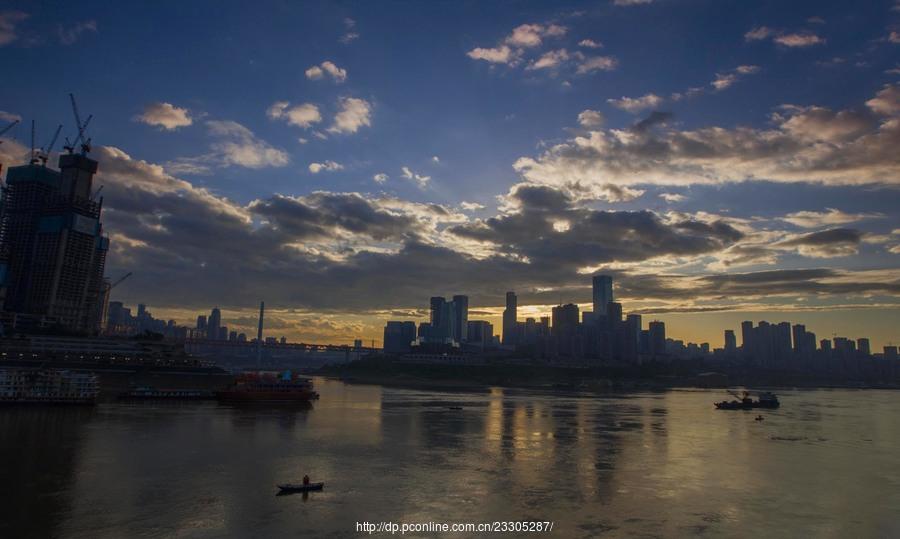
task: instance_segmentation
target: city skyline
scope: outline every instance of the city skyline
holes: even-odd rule
[[[380,339],[384,320],[428,317],[422,306],[432,294],[467,294],[470,312],[500,328],[506,290],[518,292],[518,318],[549,316],[554,305],[569,303],[592,309],[591,274],[610,274],[626,311],[665,321],[669,332],[690,341],[721,343],[723,329],[738,329],[742,320],[803,322],[816,335],[868,336],[874,350],[900,339],[900,215],[898,211],[900,90],[897,81],[900,14],[888,0],[852,8],[813,2],[738,4],[721,11],[708,2],[685,5],[659,1],[625,5],[528,5],[517,12],[497,6],[409,5],[389,13],[367,5],[269,5],[281,14],[248,25],[241,9],[189,7],[213,23],[214,35],[166,6],[102,8],[13,2],[0,16],[1,64],[18,82],[3,89],[1,124],[23,119],[0,143],[2,170],[27,162],[30,120],[36,119],[38,145],[46,143],[58,122],[73,136],[67,92],[75,92],[85,114],[96,115],[90,129],[104,198],[103,229],[111,238],[105,273],[111,280],[133,271],[111,299],[151,305],[161,316],[188,325],[197,312],[217,305],[249,335],[254,333],[257,301],[265,298],[271,323],[291,339],[323,342]],[[65,33],[57,28],[61,20],[80,22]],[[403,15],[408,32],[393,32]]]

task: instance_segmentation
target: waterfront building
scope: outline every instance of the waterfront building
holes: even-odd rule
[[[54,170],[34,159],[30,164],[8,168],[0,212],[0,285],[4,311],[40,320],[47,320],[68,330],[83,333],[98,333],[101,327],[109,285],[103,276],[109,244],[101,223],[102,198],[97,201],[92,190],[92,182],[99,165],[83,153],[63,153],[58,160],[59,170]]]

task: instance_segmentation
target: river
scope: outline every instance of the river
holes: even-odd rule
[[[551,533],[490,534],[495,537],[899,537],[900,528],[900,393],[887,391],[813,390],[779,392],[782,408],[763,412],[764,421],[753,420],[758,412],[716,411],[711,404],[728,396],[722,392],[700,390],[601,396],[500,389],[478,392],[436,392],[315,380],[322,398],[306,409],[225,406],[214,403],[102,403],[92,409],[55,407],[0,407],[0,537],[363,537],[356,523],[475,523],[524,520],[554,522]],[[326,483],[324,492],[276,497],[276,483],[299,480],[305,474]],[[468,533],[413,533],[406,537],[468,537]]]

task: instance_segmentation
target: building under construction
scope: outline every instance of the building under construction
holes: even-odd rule
[[[90,146],[83,133],[85,125],[80,122],[75,109],[79,130],[78,137],[58,159],[59,171],[46,166],[50,150],[49,146],[43,153],[33,151],[30,164],[8,168],[0,216],[0,277],[4,328],[7,332],[37,326],[81,333],[96,333],[100,328],[108,285],[103,276],[109,240],[103,234],[101,222],[102,198],[95,201],[92,189],[93,178],[99,164],[87,156]],[[80,142],[80,152],[74,151]]]

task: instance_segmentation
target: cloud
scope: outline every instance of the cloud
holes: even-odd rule
[[[288,153],[271,145],[258,137],[250,130],[237,122],[225,120],[206,121],[207,130],[214,141],[210,145],[210,152],[197,156],[179,158],[167,164],[166,168],[172,173],[187,174],[209,174],[215,169],[234,165],[254,169],[285,166],[290,163],[290,157]]]
[[[869,108],[887,116],[875,116],[859,110],[835,111],[821,107],[782,106],[771,117],[773,127],[760,129],[745,127],[727,128],[714,126],[685,130],[673,128],[646,130],[597,129],[550,147],[537,157],[521,157],[512,166],[528,182],[558,185],[577,185],[588,193],[611,183],[621,186],[646,184],[685,185],[704,183],[710,184],[757,179],[785,182],[819,182],[829,184],[862,184],[871,183],[900,185],[900,122],[897,110],[897,85],[888,85],[867,103]],[[624,98],[613,102],[621,107],[634,109],[645,100]]]
[[[8,45],[18,39],[17,28],[18,24],[28,18],[29,14],[19,11],[5,11],[0,13],[0,46]]]
[[[602,126],[605,120],[603,114],[599,111],[587,109],[578,114],[578,120],[580,125],[587,128],[594,128]]]
[[[883,215],[875,213],[863,213],[853,214],[844,212],[834,208],[826,208],[825,212],[815,211],[801,211],[790,213],[780,219],[803,228],[816,228],[828,225],[837,225],[855,222],[866,219],[877,218],[883,217]]]
[[[799,254],[809,257],[820,258],[828,258],[846,256],[857,254],[859,244],[864,236],[859,230],[844,228],[835,228],[827,230],[793,236],[772,246],[776,248],[783,247],[797,247]]]
[[[333,62],[325,60],[318,66],[312,66],[305,71],[305,75],[308,79],[313,80],[322,79],[325,75],[329,76],[337,83],[343,83],[347,78],[347,70],[337,67]]]
[[[613,4],[617,6],[631,6],[635,5],[650,4],[655,0],[614,0]]]
[[[759,67],[754,65],[742,65],[729,72],[721,73],[717,73],[715,79],[709,84],[719,91],[726,89],[731,86],[739,80],[741,76],[745,75],[754,74],[759,71]]]
[[[466,53],[470,58],[477,60],[483,60],[490,63],[507,64],[513,62],[516,58],[512,49],[506,45],[502,45],[494,48],[484,48],[478,47],[471,50]]]
[[[354,19],[348,17],[344,19],[344,24],[346,31],[339,40],[342,44],[348,44],[354,41],[360,37],[359,33],[355,31],[356,23]]]
[[[0,121],[5,122],[9,122],[20,121],[23,119],[20,115],[0,110]],[[4,128],[7,126],[5,125],[1,126]]]
[[[323,163],[318,163],[314,162],[309,164],[308,168],[311,173],[316,174],[322,171],[331,172],[342,170],[344,169],[344,166],[339,163],[332,161],[328,160]]]
[[[773,29],[765,26],[759,26],[761,27],[756,27],[745,33],[744,36],[745,40],[750,41],[763,40],[768,38],[776,33]]]
[[[84,32],[97,32],[97,23],[93,20],[89,20],[65,26],[61,24],[58,27],[58,36],[61,44],[68,46],[76,43]]]
[[[567,61],[570,57],[568,51],[565,49],[561,49],[557,50],[549,51],[542,55],[536,60],[531,63],[526,69],[532,70],[543,69],[550,69],[558,67]]]
[[[597,71],[610,71],[615,69],[618,65],[618,61],[613,56],[599,56],[597,57],[589,57],[585,58],[579,62],[576,71],[577,74],[585,74]]]
[[[280,119],[285,121],[289,124],[304,128],[309,128],[314,124],[322,121],[322,117],[318,107],[314,104],[310,103],[304,103],[292,106],[288,101],[279,101],[272,104],[267,111],[267,116],[271,119]]]
[[[435,156],[432,156],[431,161],[436,164],[440,164],[441,163],[440,159],[437,155],[433,155]]]
[[[649,108],[653,108],[658,106],[663,102],[663,98],[651,93],[645,95],[637,98],[632,98],[624,96],[618,99],[607,99],[608,103],[617,108],[633,113]]]
[[[607,71],[615,69],[618,64],[617,58],[610,56],[588,57],[581,50],[572,52],[564,48],[553,49],[540,52],[540,48],[548,38],[559,38],[567,33],[567,27],[553,23],[546,24],[524,24],[517,27],[505,38],[493,47],[477,47],[466,52],[467,56],[475,60],[482,60],[492,64],[507,65],[513,67],[524,64],[527,71],[547,70],[554,76],[558,70],[574,68],[575,74],[583,75],[598,71]],[[601,44],[589,39],[579,41],[579,46],[585,48],[600,48]],[[533,56],[529,61],[525,62],[526,56]],[[565,86],[571,85],[568,81],[563,81]]]
[[[895,31],[891,31],[888,36],[888,41],[895,44],[900,44],[900,32]]]
[[[808,47],[825,43],[826,40],[812,33],[790,33],[777,36],[773,40],[774,42],[787,47]]]
[[[473,202],[468,202],[464,201],[460,203],[460,207],[465,211],[476,211],[485,209],[485,206],[479,203]]]
[[[675,203],[683,201],[687,198],[684,195],[675,193],[662,193],[658,196],[668,203]]]
[[[93,153],[101,164],[97,180],[105,185],[104,225],[113,237],[108,263],[110,275],[141,267],[129,283],[116,291],[119,299],[201,310],[222,299],[222,290],[228,290],[226,310],[257,304],[264,297],[276,317],[288,320],[288,315],[273,311],[290,307],[290,318],[329,320],[338,313],[361,315],[379,307],[381,316],[427,304],[428,289],[465,290],[473,305],[501,305],[503,290],[517,289],[522,304],[555,304],[560,293],[588,299],[590,292],[586,268],[604,267],[616,277],[618,297],[647,309],[672,310],[740,308],[749,299],[764,297],[768,308],[791,305],[799,295],[813,300],[849,294],[857,304],[865,294],[900,296],[900,270],[849,271],[820,268],[720,274],[677,274],[660,269],[667,260],[707,258],[732,248],[750,237],[732,222],[722,216],[661,214],[647,211],[604,211],[585,207],[564,190],[552,187],[521,184],[510,190],[506,211],[478,220],[444,206],[362,193],[315,192],[301,196],[276,194],[241,205],[165,173],[163,167],[132,158],[120,149],[100,146]],[[837,243],[806,238],[801,244]],[[553,226],[565,220],[569,227]]]
[[[425,175],[421,175],[414,172],[407,166],[403,166],[401,169],[403,178],[416,182],[420,188],[425,188],[432,177]]]
[[[515,46],[528,48],[539,46],[542,42],[542,38],[547,37],[559,37],[566,34],[567,28],[554,24],[545,25],[537,24],[524,24],[515,28],[506,40],[508,44]]]
[[[526,50],[540,46],[545,38],[554,38],[566,35],[567,27],[552,23],[550,24],[523,24],[513,29],[511,33],[494,47],[477,47],[470,50],[466,53],[469,58],[476,60],[482,60],[490,63],[516,65]]]
[[[336,115],[332,126],[328,128],[328,132],[335,133],[350,134],[355,133],[362,127],[367,127],[371,126],[371,105],[368,101],[358,98],[340,98],[339,102],[340,110]]]
[[[689,256],[718,251],[741,239],[744,234],[723,221],[704,222],[688,219],[667,221],[650,211],[619,212],[595,210],[582,206],[564,191],[548,186],[518,184],[512,188],[507,196],[506,214],[452,226],[448,231],[466,239],[485,243],[495,254],[529,262],[532,266],[576,269],[604,263],[639,261],[666,255]],[[568,226],[559,226],[564,221]]]
[[[141,114],[134,117],[134,120],[148,125],[161,127],[163,129],[171,131],[183,127],[192,125],[193,120],[188,109],[175,106],[166,102],[156,102],[147,105]]]
[[[672,113],[660,111],[654,111],[645,118],[635,123],[632,127],[632,131],[638,133],[643,133],[658,125],[664,125],[670,122],[674,116]]]
[[[824,44],[826,40],[811,32],[788,32],[764,26],[760,26],[752,29],[744,34],[745,41],[759,41],[771,38],[774,43],[791,48],[801,48]]]
[[[900,84],[887,84],[875,95],[877,96],[867,101],[866,105],[872,110],[877,113],[886,116],[895,116],[900,115]]]
[[[384,184],[389,178],[388,174],[382,173],[376,173],[373,177],[373,181],[374,181],[379,184]]]

